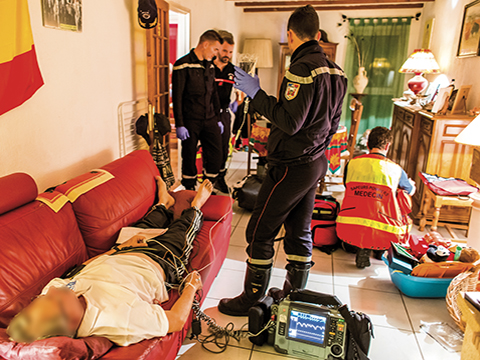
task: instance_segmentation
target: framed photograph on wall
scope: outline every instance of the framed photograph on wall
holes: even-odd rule
[[[42,0],[42,10],[43,26],[50,28],[80,32],[82,31],[82,0],[71,0],[67,1],[49,0]]]
[[[466,102],[468,98],[469,93],[472,87],[472,85],[463,85],[465,86],[461,86],[457,93],[454,104],[453,104],[451,113],[454,114],[458,114],[465,113],[467,109],[466,106]]]
[[[422,49],[430,49],[431,41],[432,40],[433,28],[435,19],[431,18],[425,22],[423,37],[422,42]]]
[[[480,0],[477,0],[465,6],[464,16],[462,26],[457,54],[458,57],[476,56],[480,55],[479,51],[480,41]]]

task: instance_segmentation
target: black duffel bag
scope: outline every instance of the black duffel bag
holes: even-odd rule
[[[238,206],[247,210],[252,211],[254,207],[257,198],[262,184],[263,178],[256,175],[248,175],[245,177],[233,187],[233,198],[238,201]]]

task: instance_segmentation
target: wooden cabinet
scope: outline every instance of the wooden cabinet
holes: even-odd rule
[[[291,52],[289,48],[287,43],[280,43],[280,59],[278,80],[277,87],[277,93],[279,93],[282,81],[286,71],[290,66],[290,62]],[[320,41],[319,43],[323,49],[326,55],[330,60],[335,61],[336,54],[336,50],[339,43],[327,43]]]
[[[420,216],[420,208],[425,196],[423,183],[418,174],[420,171],[444,177],[453,177],[468,180],[471,166],[473,149],[472,147],[456,143],[454,139],[474,118],[462,115],[454,115],[438,116],[425,111],[416,111],[395,103],[392,121],[393,143],[388,157],[399,164],[416,183],[417,191],[413,198],[413,218],[418,220]],[[441,209],[440,222],[468,223],[470,214],[470,208],[445,206]],[[433,218],[433,206],[430,213],[426,215],[428,220]]]

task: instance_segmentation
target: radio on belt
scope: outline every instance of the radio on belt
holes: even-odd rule
[[[307,359],[343,359],[345,354],[346,332],[347,325],[345,321],[338,311],[331,306],[327,306],[296,301],[291,301],[288,297],[277,306],[273,304],[272,309],[272,315],[276,315],[276,323],[274,347],[277,352]]]

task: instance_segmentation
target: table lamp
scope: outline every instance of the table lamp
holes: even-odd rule
[[[474,181],[478,184],[480,183],[480,114],[455,138],[455,142],[466,145],[474,146],[472,162],[470,174],[470,179]],[[480,194],[477,192],[470,195],[470,197],[473,201],[469,225],[467,245],[479,250],[480,250]]]
[[[440,72],[439,64],[438,65],[432,52],[428,49],[416,49],[409,57],[402,66],[399,72],[404,73],[413,73],[416,75],[408,81],[408,86],[411,91],[416,95],[420,92],[424,90],[428,85],[428,80],[423,77],[422,74],[436,74]]]
[[[257,59],[256,64],[256,68],[273,68],[273,59],[272,44],[271,39],[263,39],[251,38],[249,39],[245,39],[243,50],[243,54],[252,54],[256,55]]]

